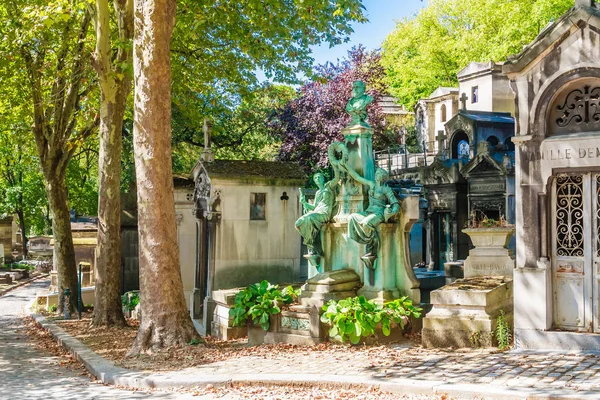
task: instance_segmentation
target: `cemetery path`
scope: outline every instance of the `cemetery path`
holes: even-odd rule
[[[48,287],[50,280],[44,279],[14,290],[0,297],[0,400],[33,400],[42,399],[81,400],[138,399],[183,399],[189,396],[178,393],[157,393],[135,392],[116,388],[93,382],[78,370],[72,370],[61,367],[59,358],[36,348],[33,343],[28,342],[23,319],[25,315],[25,308],[35,296],[36,292]]]

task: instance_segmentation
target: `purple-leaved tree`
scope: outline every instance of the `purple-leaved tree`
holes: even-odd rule
[[[271,124],[274,133],[281,137],[282,144],[278,159],[285,161],[297,161],[309,172],[315,169],[322,169],[328,165],[327,148],[334,141],[343,141],[341,130],[350,122],[350,117],[345,111],[346,102],[352,97],[352,83],[359,79],[366,83],[367,93],[375,99],[368,108],[368,121],[374,130],[373,140],[375,149],[385,148],[394,142],[394,135],[389,133],[391,126],[386,120],[378,103],[384,93],[383,77],[384,70],[380,63],[380,51],[368,51],[362,46],[357,46],[348,52],[348,58],[336,64],[328,63],[314,68],[319,79],[306,83],[299,88],[296,98],[288,103],[272,117]]]

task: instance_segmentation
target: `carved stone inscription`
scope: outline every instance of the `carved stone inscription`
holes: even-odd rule
[[[478,192],[482,193],[495,192],[502,192],[505,190],[505,186],[503,182],[487,183],[481,183],[477,182],[479,183],[472,183],[470,184],[470,188],[471,192]]]
[[[600,158],[600,147],[583,147],[575,146],[569,147],[571,146],[564,146],[541,150],[527,153],[527,161],[538,161],[540,160],[551,161],[585,159],[593,159]]]

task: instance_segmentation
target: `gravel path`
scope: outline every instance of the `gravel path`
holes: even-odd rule
[[[94,383],[88,378],[75,371],[60,367],[58,358],[40,351],[27,341],[22,318],[26,306],[35,296],[36,292],[48,287],[49,280],[40,280],[10,292],[0,298],[0,400],[34,400],[41,399],[82,400],[143,399],[177,399],[192,398],[191,396],[175,393],[156,393],[134,392],[115,388]]]

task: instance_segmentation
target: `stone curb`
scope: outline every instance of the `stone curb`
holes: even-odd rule
[[[15,289],[25,285],[39,279],[49,276],[49,274],[45,273],[47,274],[42,274],[38,276],[31,278],[28,279],[24,281],[21,281],[17,284],[0,292],[0,297],[1,297],[6,294]]]
[[[346,375],[288,374],[238,374],[234,376],[214,375],[207,374],[200,377],[197,371],[193,374],[184,370],[177,375],[151,374],[133,371],[115,366],[113,362],[104,359],[78,340],[72,337],[55,324],[38,314],[31,314],[38,325],[50,332],[60,345],[75,356],[77,360],[83,363],[90,373],[103,383],[141,389],[166,389],[200,387],[208,385],[223,387],[238,383],[250,385],[293,385],[297,386],[318,385],[328,387],[350,388],[355,387],[375,387],[392,393],[417,394],[440,396],[446,394],[452,397],[507,400],[518,399],[598,399],[598,391],[577,391],[561,389],[522,387],[511,387],[488,384],[456,384],[439,381],[432,381],[370,377]]]

